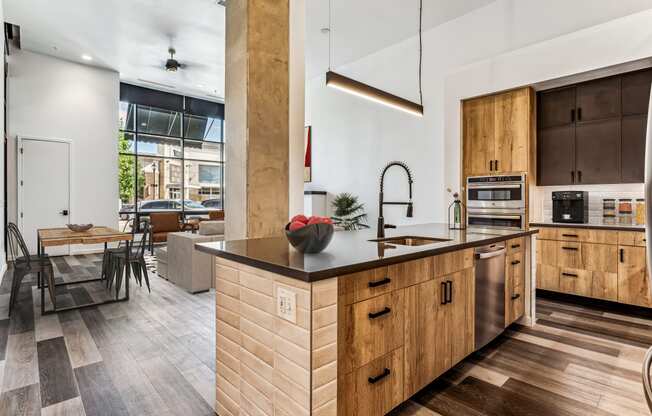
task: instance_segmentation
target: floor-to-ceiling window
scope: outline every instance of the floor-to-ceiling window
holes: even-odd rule
[[[146,218],[151,212],[180,211],[185,217],[204,216],[211,210],[222,210],[224,205],[224,105],[195,98],[176,95],[121,83],[120,118],[120,130],[118,140],[119,164],[119,212],[122,222],[132,218]]]

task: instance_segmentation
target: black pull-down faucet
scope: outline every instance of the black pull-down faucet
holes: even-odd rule
[[[403,162],[397,161],[392,161],[385,166],[381,174],[380,181],[379,204],[379,211],[377,235],[378,238],[385,238],[385,228],[395,228],[397,227],[394,225],[384,223],[383,210],[383,205],[407,205],[407,211],[406,216],[409,218],[413,217],[412,188],[413,180],[411,172],[407,165]],[[398,166],[403,168],[407,173],[409,189],[409,201],[405,202],[385,202],[383,194],[384,186],[384,179],[386,172],[393,166]]]

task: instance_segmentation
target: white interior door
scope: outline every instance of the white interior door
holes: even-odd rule
[[[70,142],[61,140],[19,138],[18,147],[19,151],[18,180],[18,218],[21,231],[31,253],[36,255],[37,249],[37,230],[43,228],[65,227],[69,223],[70,195]],[[47,248],[47,254],[52,255],[69,255],[69,246]]]

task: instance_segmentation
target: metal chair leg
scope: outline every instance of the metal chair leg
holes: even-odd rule
[[[151,293],[150,283],[149,281],[147,268],[144,259],[140,259],[139,262],[142,269],[143,274],[145,279],[149,294],[150,293]]]
[[[14,305],[17,300],[19,293],[21,284],[26,274],[21,272],[22,273],[18,273],[15,269],[14,272],[10,297],[9,310],[8,314],[11,315],[12,310]]]

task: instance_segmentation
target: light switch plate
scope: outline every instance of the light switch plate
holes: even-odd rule
[[[277,315],[281,318],[296,324],[297,315],[296,317],[296,299],[297,293],[279,286],[278,285],[277,290]]]

